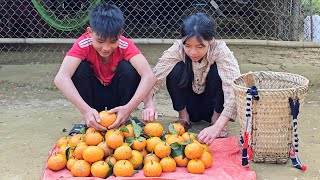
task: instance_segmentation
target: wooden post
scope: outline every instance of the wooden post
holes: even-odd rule
[[[300,8],[301,0],[292,0],[292,17],[291,21],[292,27],[291,33],[292,31],[291,40],[294,41],[299,41],[299,34],[301,27],[300,29],[301,22],[302,24],[300,17],[301,10]]]

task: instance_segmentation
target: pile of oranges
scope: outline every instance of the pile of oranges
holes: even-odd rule
[[[157,122],[147,123],[143,129],[132,120],[131,124],[115,129],[108,130],[107,132],[99,132],[92,128],[82,129],[82,134],[75,134],[70,137],[61,137],[57,142],[58,152],[50,157],[47,164],[50,170],[57,171],[68,168],[73,176],[78,177],[86,177],[91,175],[95,177],[105,178],[111,175],[126,177],[132,176],[139,170],[143,170],[144,175],[148,177],[160,177],[162,172],[174,172],[177,167],[186,167],[189,173],[202,174],[206,168],[211,167],[213,160],[209,147],[207,145],[199,143],[196,139],[196,134],[186,132],[182,125],[175,123],[169,125],[168,132],[164,130],[163,126]],[[100,114],[102,124],[108,126],[115,121],[117,115],[105,113],[103,110]]]

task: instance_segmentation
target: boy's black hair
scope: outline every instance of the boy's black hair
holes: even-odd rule
[[[110,4],[104,3],[100,3],[100,4],[92,9],[89,14],[89,23],[91,28],[97,35],[99,37],[103,39],[111,38],[112,39],[118,39],[120,35],[124,25],[124,17],[122,12],[117,6]]]
[[[203,13],[195,13],[186,18],[183,22],[181,26],[180,32],[183,39],[183,44],[185,44],[188,39],[195,36],[201,44],[203,46],[201,38],[207,41],[211,41],[214,37],[216,33],[215,32],[215,25],[214,20]],[[185,87],[194,80],[194,76],[191,59],[185,53],[185,68],[180,81],[178,84],[178,87]]]

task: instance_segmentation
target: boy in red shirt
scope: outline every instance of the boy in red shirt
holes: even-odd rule
[[[138,48],[134,44],[134,43],[121,35],[124,24],[124,19],[123,14],[118,6],[102,3],[90,12],[89,17],[90,26],[87,28],[87,32],[77,39],[72,48],[68,51],[54,80],[55,85],[59,88],[68,100],[81,112],[84,117],[84,122],[88,127],[92,127],[97,130],[104,131],[108,128],[102,126],[98,123],[100,120],[98,112],[102,111],[107,107],[111,113],[117,113],[117,119],[108,129],[117,128],[126,121],[131,113],[148,94],[155,84],[156,79],[149,64]],[[145,103],[145,109],[154,108],[149,105]]]

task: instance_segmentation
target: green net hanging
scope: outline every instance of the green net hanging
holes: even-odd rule
[[[101,0],[73,0],[56,1],[44,0],[31,0],[34,6],[45,22],[57,29],[64,31],[70,31],[78,29],[87,23],[89,18],[88,13],[93,7],[100,3]]]

